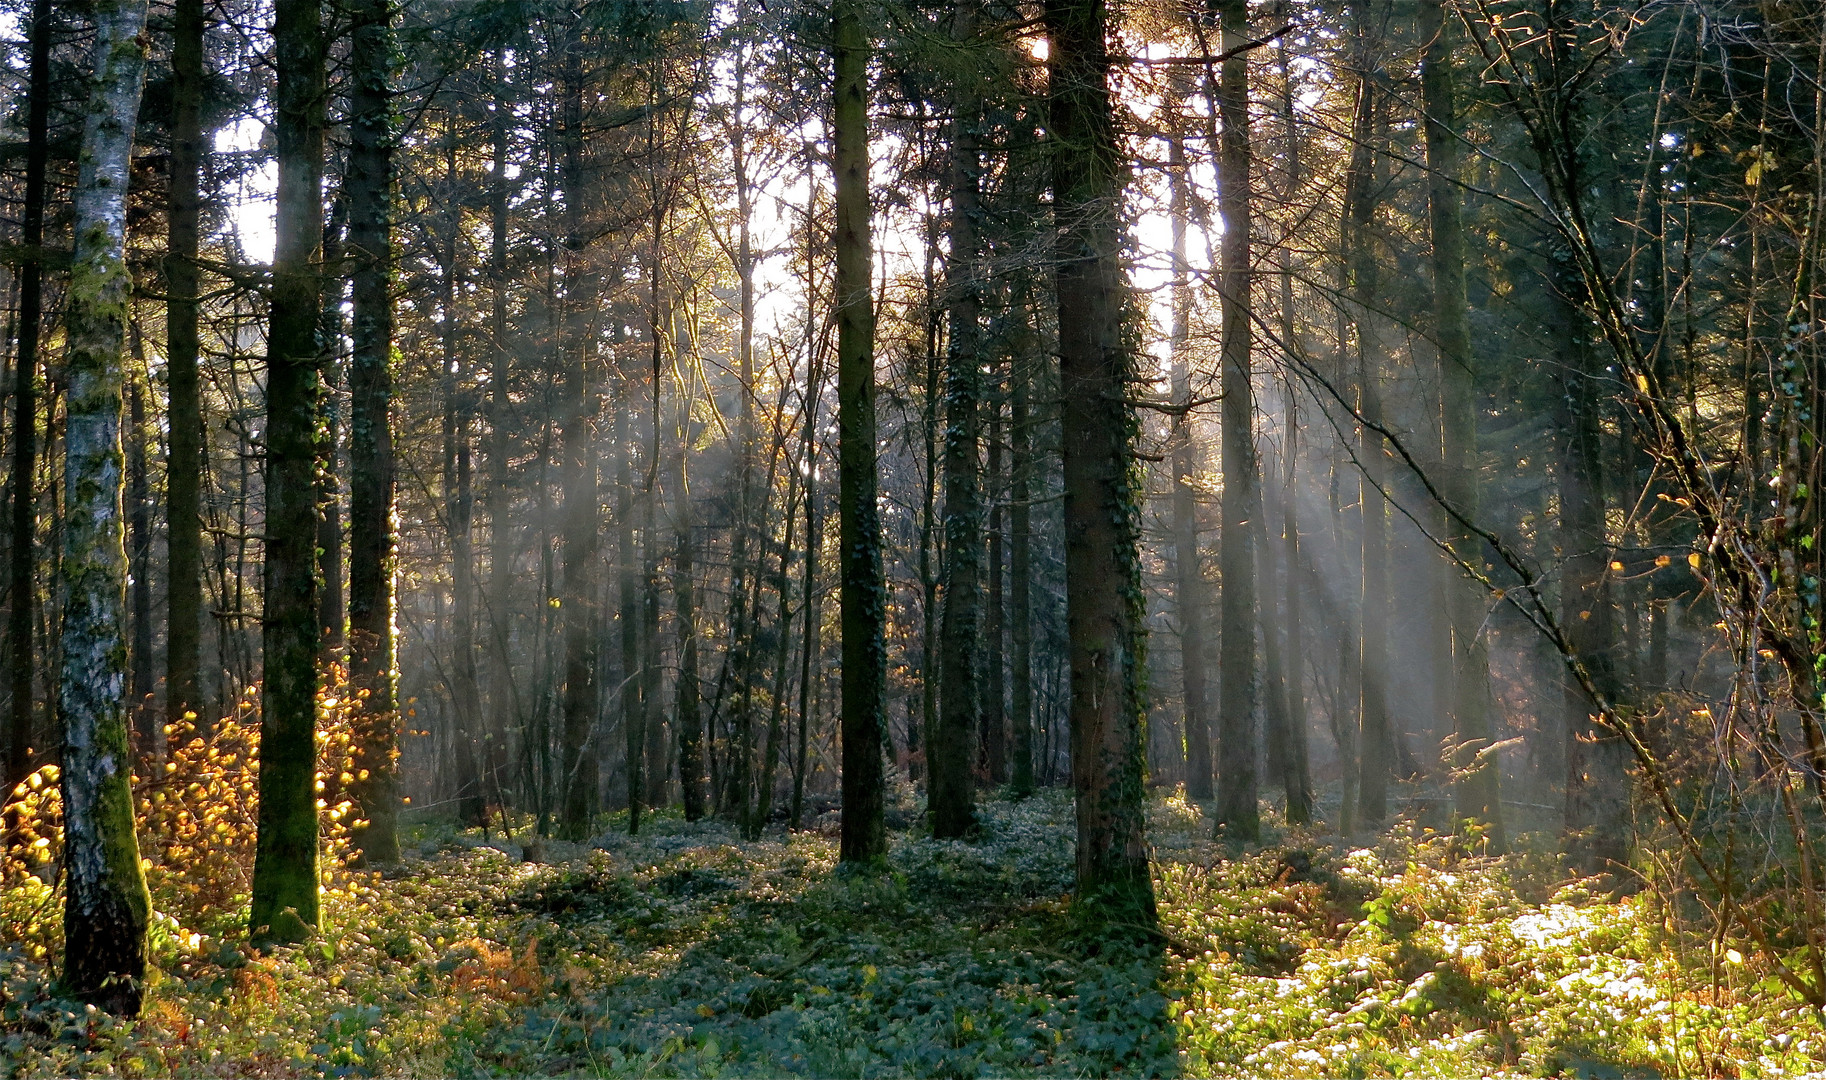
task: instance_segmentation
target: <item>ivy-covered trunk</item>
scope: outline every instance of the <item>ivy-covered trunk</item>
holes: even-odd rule
[[[832,0],[832,35],[834,68],[833,169],[835,176],[835,293],[838,377],[840,582],[842,653],[840,858],[846,862],[871,862],[886,856],[883,744],[887,721],[884,702],[886,594],[881,555],[881,527],[877,504],[876,393],[874,371],[867,101],[869,38],[862,21],[862,0]]]
[[[133,818],[128,731],[126,612],[127,563],[122,506],[123,463],[121,429],[130,277],[125,261],[126,193],[145,62],[145,0],[101,0],[92,7],[95,37],[75,203],[75,246],[65,304],[65,506],[60,570],[65,590],[58,697],[63,724],[62,793],[65,817],[64,989],[71,995],[125,1016],[137,1015],[143,998],[150,899],[142,872]]]
[[[315,712],[318,683],[317,466],[320,381],[317,334],[322,287],[319,250],[322,234],[321,184],[324,140],[324,44],[318,0],[277,0],[274,19],[277,80],[275,140],[278,175],[275,246],[268,341],[265,488],[266,557],[264,571],[263,682],[257,851],[251,891],[250,930],[256,943],[302,941],[319,922],[318,823],[315,760]]]
[[[1138,548],[1140,479],[1132,452],[1138,424],[1128,401],[1136,348],[1125,324],[1126,291],[1121,266],[1121,205],[1125,183],[1116,140],[1104,4],[1099,0],[1049,0],[1043,12],[1050,52],[1052,162],[1057,238],[1055,275],[1061,391],[1070,691],[1071,763],[1076,805],[1078,897],[1119,921],[1152,925],[1156,917],[1145,835],[1143,598]]]
[[[350,453],[349,624],[350,682],[355,695],[355,761],[359,769],[352,791],[365,824],[353,831],[362,860],[370,865],[398,860],[398,723],[396,652],[394,636],[394,536],[392,518],[395,487],[395,465],[391,422],[394,315],[392,304],[392,140],[390,112],[391,16],[386,0],[367,0],[359,8],[351,37],[351,143],[345,189],[349,203],[349,246],[353,255]]]
[[[940,687],[938,729],[928,732],[929,810],[934,837],[961,838],[974,823],[974,777],[981,720],[980,653],[981,649],[984,528],[981,479],[982,349],[980,284],[977,279],[978,158],[970,93],[959,94],[951,127],[949,248],[945,281],[949,328],[944,387],[944,586],[937,675]],[[968,46],[972,24],[967,2],[956,10],[954,37]]]

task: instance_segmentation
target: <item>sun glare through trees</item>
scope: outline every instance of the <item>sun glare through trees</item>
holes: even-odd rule
[[[0,695],[0,1074],[133,1076],[1793,1075],[1826,1070],[1826,13],[1800,0],[98,0],[0,0],[0,505]]]

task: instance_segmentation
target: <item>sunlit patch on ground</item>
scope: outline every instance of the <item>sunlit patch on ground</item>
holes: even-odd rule
[[[1787,1075],[1821,1068],[1821,1032],[1742,956],[1714,965],[1705,947],[1674,933],[1649,897],[1593,901],[1573,884],[1529,903],[1512,884],[1521,860],[1454,858],[1444,842],[1337,847],[1328,838],[1289,832],[1280,845],[1242,854],[1212,844],[1203,812],[1176,793],[1151,807],[1163,940],[1109,944],[1086,935],[1070,914],[1072,805],[1063,791],[1021,802],[986,802],[982,839],[966,844],[896,836],[887,874],[839,872],[834,838],[808,833],[744,845],[724,826],[657,817],[639,839],[606,832],[599,847],[548,848],[546,864],[520,861],[520,845],[432,829],[396,876],[355,875],[326,894],[327,929],[316,942],[263,957],[165,918],[155,939],[159,972],[144,1019],[127,1025],[54,999],[46,966],[22,941],[0,959],[0,1052],[13,1073],[292,1076],[567,1074],[624,1076],[1311,1075]],[[11,910],[46,898],[23,887],[0,899]]]

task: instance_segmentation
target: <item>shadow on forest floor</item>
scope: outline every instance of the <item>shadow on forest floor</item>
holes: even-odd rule
[[[1087,933],[1070,909],[1072,813],[1068,792],[1049,791],[1022,802],[985,800],[982,835],[967,844],[896,833],[886,869],[856,875],[837,869],[835,837],[812,831],[743,844],[727,826],[657,815],[638,839],[608,831],[593,846],[548,844],[543,865],[445,824],[416,826],[416,851],[389,875],[344,874],[325,893],[325,928],[313,941],[266,955],[249,953],[238,931],[191,932],[163,914],[154,921],[155,974],[143,1019],[121,1023],[55,997],[50,965],[59,943],[43,931],[0,945],[0,1075],[365,1076],[1343,1076],[1482,1075],[1615,1077],[1816,1074],[1826,1056],[1821,1027],[1769,983],[1757,957],[1707,952],[1704,931],[1646,891],[1620,901],[1591,893],[1542,850],[1485,859],[1407,822],[1360,845],[1279,829],[1271,846],[1236,852],[1212,842],[1208,817],[1178,796],[1154,799],[1149,812],[1162,935],[1149,945]],[[54,895],[28,883],[0,893],[0,922],[54,928]]]

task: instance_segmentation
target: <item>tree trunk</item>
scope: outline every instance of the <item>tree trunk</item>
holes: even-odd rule
[[[946,303],[949,317],[945,380],[944,492],[944,581],[938,676],[940,689],[938,729],[928,733],[929,815],[934,837],[962,838],[974,823],[974,769],[982,718],[980,677],[982,620],[983,520],[981,480],[982,366],[981,299],[977,268],[979,199],[978,154],[974,139],[973,95],[967,90],[954,105],[956,115],[951,124],[949,251],[946,267]],[[953,40],[967,43],[974,32],[968,3],[955,9]]]
[[[146,385],[149,374],[139,324],[134,320],[129,327],[131,365],[125,372],[128,406],[128,428],[125,443],[127,473],[126,484],[130,624],[132,628],[129,697],[136,754],[147,759],[156,759],[160,744],[160,725],[155,707],[151,573],[152,551],[152,504],[146,447],[147,438]]]
[[[24,256],[19,266],[20,303],[14,408],[9,577],[10,602],[7,657],[10,695],[5,782],[8,793],[32,771],[31,752],[35,725],[34,650],[37,548],[34,474],[36,466],[38,357],[42,315],[42,249],[48,155],[48,124],[51,88],[50,56],[52,0],[35,0],[32,16],[28,98],[26,178],[21,239]]]
[[[355,845],[365,864],[383,864],[398,861],[398,722],[396,648],[394,633],[395,580],[394,529],[395,465],[391,421],[394,314],[392,304],[392,133],[390,125],[391,8],[384,0],[363,0],[351,29],[350,80],[351,143],[344,186],[349,201],[352,321],[350,433],[349,594],[350,684],[355,697],[354,732],[357,779],[350,790],[365,824],[352,830]]]
[[[673,574],[679,654],[679,673],[677,677],[675,723],[678,746],[678,758],[685,818],[688,822],[700,820],[707,810],[704,785],[703,730],[700,701],[697,619],[693,591],[693,548],[688,499],[681,485],[679,517]]]
[[[164,266],[167,290],[166,329],[168,455],[166,472],[167,562],[166,722],[178,727],[194,712],[199,732],[207,738],[214,716],[203,706],[199,681],[203,580],[200,502],[204,438],[198,366],[199,348],[198,326],[200,182],[205,144],[202,127],[205,15],[204,0],[175,0],[173,8],[172,75],[172,123],[167,215],[168,239]]]
[[[491,237],[489,272],[491,292],[490,335],[491,349],[487,507],[490,535],[490,574],[486,612],[490,634],[489,712],[480,764],[488,793],[504,805],[503,777],[508,769],[508,734],[517,724],[521,711],[510,650],[513,568],[517,554],[511,525],[510,452],[508,425],[512,409],[509,388],[512,350],[510,346],[507,313],[510,272],[508,264],[509,198],[508,160],[510,104],[505,98],[506,68],[499,50],[495,59],[495,81],[498,95],[493,103],[491,137],[493,158],[490,185]]]
[[[252,886],[250,929],[256,943],[301,941],[319,922],[318,823],[314,740],[319,638],[315,549],[317,534],[316,481],[320,380],[317,335],[321,297],[322,177],[324,146],[325,48],[317,0],[277,0],[273,33],[277,73],[275,134],[278,181],[271,312],[268,337],[266,449],[262,723],[257,854]],[[378,777],[391,773],[391,722],[374,723],[378,703],[371,695],[362,711],[369,719],[356,739],[367,753],[361,763]],[[365,815],[391,818],[372,781],[361,804]],[[371,309],[367,326],[358,313],[356,334],[373,333]],[[367,225],[364,215],[354,214],[358,226]],[[358,134],[372,128],[355,124]]]
[[[1564,560],[1560,621],[1575,652],[1584,660],[1600,693],[1611,703],[1626,699],[1616,660],[1617,637],[1610,582],[1603,443],[1601,379],[1608,378],[1587,337],[1589,324],[1580,301],[1586,296],[1582,278],[1566,259],[1554,259],[1550,287],[1562,367],[1560,490],[1560,545]],[[1627,770],[1631,755],[1626,741],[1597,724],[1594,704],[1574,680],[1565,681],[1565,763],[1564,848],[1573,867],[1583,874],[1606,874],[1627,865],[1632,831]]]
[[[1024,797],[1034,792],[1032,630],[1031,573],[1031,519],[1032,457],[1029,406],[1030,366],[1037,361],[1031,349],[1023,348],[1011,363],[1010,444],[1010,513],[1010,693],[1012,740],[1011,785],[1016,797]],[[1027,326],[1026,296],[1017,298],[1017,316]],[[1023,343],[1031,345],[1030,334],[1022,334]]]
[[[1198,544],[1197,480],[1202,456],[1193,428],[1187,350],[1190,330],[1191,296],[1186,248],[1189,197],[1183,139],[1175,137],[1169,145],[1173,259],[1173,320],[1171,330],[1171,394],[1180,411],[1174,415],[1171,459],[1173,474],[1172,517],[1175,569],[1175,612],[1179,621],[1184,739],[1186,747],[1187,797],[1202,804],[1213,798],[1213,764],[1210,740],[1208,686],[1206,676],[1206,591]]]
[[[569,841],[587,840],[593,823],[598,785],[597,759],[591,743],[597,719],[596,574],[600,525],[594,399],[589,376],[598,324],[599,275],[587,255],[588,234],[584,210],[590,190],[585,168],[583,38],[581,26],[574,20],[565,39],[562,87],[562,184],[566,199],[564,351],[566,367],[562,395],[566,410],[562,430],[565,482],[561,543],[563,558],[563,594],[561,600],[564,676],[561,707],[560,804],[558,836]],[[630,800],[639,798],[638,781],[630,776]],[[639,759],[635,754],[628,764],[634,769]]]
[[[125,660],[126,553],[123,539],[121,419],[125,337],[131,282],[125,259],[127,187],[145,63],[144,2],[101,0],[91,9],[95,31],[74,218],[75,247],[65,309],[65,514],[60,572],[64,590],[58,706],[64,729],[61,782],[64,811],[65,939],[64,991],[124,1017],[138,1014],[145,987],[146,939],[151,907],[136,841],[131,790]]]
[[[1054,201],[1057,224],[1056,287],[1060,366],[1070,683],[1071,764],[1076,803],[1078,897],[1122,921],[1152,926],[1156,916],[1145,836],[1144,745],[1143,741],[1145,640],[1139,555],[1139,509],[1133,443],[1138,425],[1127,397],[1135,368],[1124,325],[1125,292],[1119,207],[1126,182],[1116,143],[1104,7],[1100,0],[1047,0],[1043,17],[1050,45],[1049,74]]]
[[[344,575],[343,522],[341,518],[340,463],[338,457],[343,428],[338,391],[344,368],[341,351],[343,294],[340,275],[331,274],[325,277],[326,290],[321,307],[323,455],[318,473],[318,558],[320,583],[319,614],[321,658],[325,666],[344,662],[346,610],[343,591]],[[343,237],[348,209],[346,193],[339,193],[332,201],[331,212],[324,226],[322,253],[325,267],[336,267],[343,261]]]
[[[1218,90],[1217,112],[1222,125],[1219,143],[1219,208],[1223,226],[1219,275],[1222,304],[1222,466],[1225,482],[1221,502],[1220,561],[1221,591],[1218,829],[1230,840],[1253,843],[1260,835],[1257,773],[1255,638],[1256,634],[1255,540],[1261,515],[1259,468],[1254,449],[1251,368],[1251,212],[1249,196],[1252,151],[1248,126],[1248,83],[1246,50],[1223,61]],[[1249,33],[1245,0],[1222,0],[1220,7],[1222,51],[1243,50]]]
[[[643,639],[640,622],[642,616],[634,521],[632,468],[629,460],[632,442],[627,403],[632,391],[631,380],[622,374],[613,407],[613,443],[617,456],[615,493],[617,593],[621,673],[617,697],[624,739],[625,784],[629,834],[637,835],[646,801],[645,753],[647,711],[643,698],[644,684],[640,674],[643,661]]]
[[[871,44],[862,20],[863,0],[832,0],[832,46],[834,67],[832,140],[835,181],[835,303],[838,341],[839,451],[842,661],[841,782],[842,816],[840,855],[844,862],[874,862],[885,857],[883,741],[887,722],[884,708],[886,589],[881,558],[881,528],[877,503],[876,414],[871,283],[872,253],[868,175],[867,67]]]
[[[1440,489],[1456,514],[1447,513],[1445,536],[1459,557],[1478,567],[1483,561],[1483,541],[1460,521],[1478,519],[1476,396],[1465,304],[1464,249],[1455,104],[1455,78],[1451,55],[1452,40],[1442,0],[1422,0],[1419,10],[1419,35],[1423,42],[1421,77],[1428,173],[1429,221],[1432,243],[1433,307],[1438,352],[1443,460]],[[1448,602],[1444,607],[1452,641],[1450,698],[1452,720],[1455,816],[1482,825],[1498,846],[1502,841],[1498,759],[1490,747],[1488,653],[1479,631],[1484,618],[1481,589],[1454,569],[1450,572]]]
[[[474,621],[475,578],[472,545],[473,489],[472,422],[465,360],[458,347],[459,322],[456,309],[460,215],[453,205],[441,244],[439,314],[442,353],[445,525],[451,560],[452,615],[448,645],[453,709],[456,794],[459,821],[472,828],[487,824],[487,808],[479,755],[480,695],[475,658]],[[446,133],[446,181],[453,197],[457,180],[455,132]]]
[[[999,387],[992,386],[984,401],[987,411],[987,480],[985,488],[989,522],[987,541],[988,577],[987,604],[984,627],[981,697],[983,758],[989,782],[997,787],[1008,782],[1006,733],[1005,676],[1005,655],[1006,597],[1004,567],[1004,510],[1001,504],[1004,462],[1002,440],[1001,397]]]

